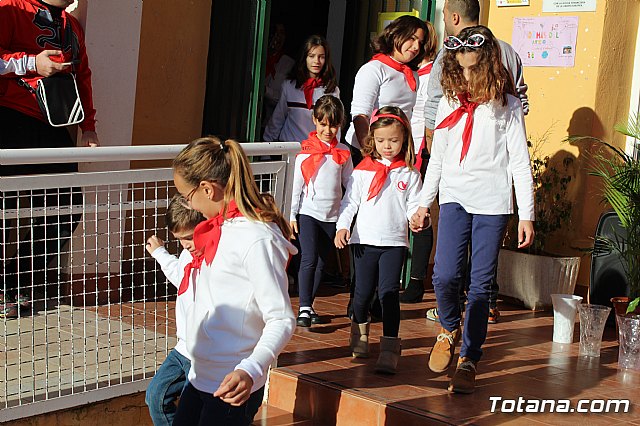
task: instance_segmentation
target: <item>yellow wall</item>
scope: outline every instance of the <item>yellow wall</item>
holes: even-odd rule
[[[572,177],[569,196],[574,203],[571,227],[549,243],[548,250],[560,254],[578,254],[574,247],[589,248],[599,215],[604,208],[600,202],[598,181],[587,175],[589,164],[586,153],[591,148],[586,143],[576,147],[562,141],[569,135],[588,135],[602,138],[624,147],[624,137],[613,132],[613,126],[628,117],[636,37],[640,8],[640,2],[633,0],[606,1],[598,0],[596,12],[578,12],[558,14],[542,13],[542,0],[531,0],[531,6],[519,7],[496,7],[494,1],[484,0],[486,22],[498,38],[511,43],[514,17],[539,17],[561,15],[580,17],[576,49],[575,66],[570,68],[552,67],[526,67],[524,71],[531,108],[526,120],[528,134],[534,138],[539,137],[548,132],[548,140],[543,151],[552,157],[552,163],[559,163],[565,158],[573,158]],[[584,256],[578,281],[582,285],[588,285],[590,257]]]
[[[201,135],[208,51],[211,10],[211,0],[194,0],[186,2],[148,0],[143,2],[140,48],[133,136],[133,145],[166,144],[186,143]]]

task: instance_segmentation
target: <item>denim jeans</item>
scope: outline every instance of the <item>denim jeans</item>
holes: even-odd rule
[[[190,360],[182,355],[174,348],[168,355],[152,379],[147,389],[145,397],[145,401],[149,409],[150,415],[155,426],[164,425],[171,426],[177,410],[175,402],[182,392],[188,383],[188,374],[190,367]]]
[[[439,226],[433,280],[441,326],[450,332],[459,327],[461,317],[459,292],[460,286],[464,279],[464,266],[467,261],[469,243],[471,242],[470,282],[467,301],[460,356],[469,358],[474,361],[479,361],[482,355],[482,345],[486,339],[491,289],[498,259],[499,250],[509,215],[485,215],[468,213],[463,207],[456,203],[448,203],[440,205]]]

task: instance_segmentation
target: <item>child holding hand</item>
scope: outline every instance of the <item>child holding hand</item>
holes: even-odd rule
[[[346,186],[353,169],[349,148],[337,141],[336,136],[344,120],[344,109],[340,99],[330,95],[323,95],[315,104],[312,119],[316,129],[302,142],[301,152],[296,158],[293,183],[290,224],[300,241],[301,255],[300,269],[298,277],[300,306],[297,321],[298,326],[307,327],[320,322],[320,318],[313,308],[313,303],[321,278],[324,265],[333,248],[333,244],[342,194],[342,186]]]
[[[392,374],[396,372],[401,350],[401,343],[399,338],[400,312],[399,295],[400,277],[405,254],[408,244],[408,220],[418,208],[418,197],[421,187],[421,176],[414,167],[415,156],[409,120],[399,107],[387,106],[374,113],[371,120],[369,133],[362,151],[364,158],[355,169],[348,183],[346,193],[340,208],[335,243],[338,248],[343,248],[348,244],[355,245],[353,250],[356,276],[350,342],[353,357],[368,357],[369,307],[377,287],[382,308],[383,335],[380,340],[380,352],[375,371]],[[356,217],[352,232],[350,231],[353,218]]]

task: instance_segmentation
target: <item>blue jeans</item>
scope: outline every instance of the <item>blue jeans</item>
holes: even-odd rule
[[[447,203],[440,206],[438,229],[439,235],[437,243],[433,279],[441,325],[449,332],[459,327],[461,317],[459,291],[464,279],[464,265],[467,261],[469,241],[471,244],[470,281],[468,293],[460,356],[469,358],[474,361],[479,361],[482,355],[481,347],[486,338],[491,289],[498,259],[499,250],[509,215],[491,215],[469,214],[463,207],[456,203]]]
[[[190,367],[190,360],[182,355],[174,348],[168,355],[152,379],[147,389],[145,397],[145,402],[149,408],[150,415],[155,426],[164,425],[172,425],[175,414],[177,410],[175,402],[182,392],[188,383],[188,374]]]

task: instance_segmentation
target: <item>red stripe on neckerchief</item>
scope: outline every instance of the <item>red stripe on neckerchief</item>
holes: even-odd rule
[[[350,151],[345,149],[337,148],[338,140],[334,137],[329,145],[321,141],[317,136],[317,131],[310,132],[309,139],[304,140],[301,144],[301,150],[300,154],[309,154],[309,157],[304,160],[301,165],[302,173],[305,184],[308,186],[311,179],[316,173],[325,154],[331,154],[333,161],[340,165],[344,164],[348,159],[350,155]]]
[[[421,76],[427,75],[431,73],[433,65],[433,61],[427,64],[419,69],[418,71],[418,75]]]
[[[368,156],[361,161],[356,168],[356,170],[361,170],[374,171],[375,173],[369,188],[367,202],[378,195],[387,179],[389,172],[393,169],[406,166],[406,163],[403,157],[399,156],[395,157],[392,163],[388,166],[384,165],[382,162],[375,160]]]
[[[193,256],[191,262],[186,265],[184,269],[184,274],[179,287],[178,292],[178,296],[186,292],[189,286],[192,270],[199,270],[204,256],[199,256]]]
[[[306,103],[308,109],[312,109],[313,105],[313,93],[315,88],[323,86],[322,80],[318,78],[309,78],[303,83],[302,88],[304,95]]]
[[[195,249],[202,254],[206,265],[210,265],[215,257],[219,244],[221,236],[221,228],[225,220],[244,216],[239,210],[234,200],[231,200],[227,206],[226,216],[222,216],[222,212],[216,216],[197,225],[194,231],[193,240]]]
[[[372,57],[371,61],[377,60],[399,72],[403,73],[405,77],[405,80],[412,91],[416,91],[416,86],[417,88],[415,77],[413,71],[408,65],[399,63],[387,55],[378,53]]]
[[[469,101],[469,94],[465,92],[457,95],[461,106],[455,110],[439,124],[437,125],[435,129],[441,129],[446,127],[450,129],[459,122],[462,117],[467,114],[462,137],[463,144],[460,158],[460,162],[462,162],[468,152],[471,141],[473,124],[473,115],[475,110],[478,106],[478,103]]]

